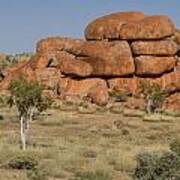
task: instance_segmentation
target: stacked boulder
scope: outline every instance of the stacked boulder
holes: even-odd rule
[[[44,84],[48,93],[52,94],[52,90],[56,89],[56,96],[61,98],[76,97],[89,97],[95,103],[99,105],[104,105],[108,103],[109,95],[109,91],[129,92],[135,94],[139,92],[139,85],[141,81],[159,84],[162,89],[166,89],[171,92],[175,92],[180,90],[180,72],[177,67],[179,63],[177,56],[179,47],[173,39],[175,32],[175,27],[172,21],[166,16],[147,16],[140,12],[120,12],[101,17],[88,24],[85,30],[85,36],[86,40],[57,37],[52,37],[41,40],[37,43],[36,54],[30,62],[25,66],[29,73],[24,73],[26,77],[32,77]],[[18,74],[23,71],[17,70]]]

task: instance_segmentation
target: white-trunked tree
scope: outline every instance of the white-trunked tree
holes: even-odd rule
[[[35,112],[35,110],[37,110],[41,112],[48,108],[51,102],[48,97],[43,96],[43,86],[38,83],[39,82],[32,81],[28,81],[24,79],[18,79],[16,80],[12,80],[10,84],[9,88],[11,95],[7,103],[11,106],[15,105],[17,109],[19,117],[20,125],[21,149],[26,150],[27,139],[27,135],[29,128],[29,123],[31,122]]]

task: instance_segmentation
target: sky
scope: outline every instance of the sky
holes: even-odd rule
[[[175,22],[176,26],[180,28],[180,0],[0,0],[0,52],[15,54],[15,53],[30,52],[35,51],[35,47],[36,43],[39,39],[44,38],[50,36],[63,36],[70,37],[79,38],[83,37],[83,33],[84,29],[88,23],[95,18],[113,12],[135,10],[142,11],[149,15],[161,14],[162,15],[168,15]]]

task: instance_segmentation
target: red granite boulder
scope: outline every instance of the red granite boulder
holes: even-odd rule
[[[118,12],[116,13],[115,13],[101,17],[89,23],[85,30],[85,36],[87,40],[93,40],[112,39],[119,39],[120,31],[122,26],[128,22],[131,22],[138,21],[144,18],[145,17],[144,13],[140,12]]]
[[[173,57],[164,57],[146,56],[140,56],[135,58],[136,71],[136,75],[147,76],[160,75],[173,69],[176,65],[177,59]]]
[[[178,49],[178,47],[176,43],[172,40],[168,39],[164,40],[154,41],[136,41],[131,44],[132,49],[133,53],[133,54],[138,55],[160,55],[165,56],[165,55],[169,56],[171,55],[175,55]]]
[[[175,32],[175,27],[172,21],[166,16],[149,16],[137,22],[134,22],[125,24],[121,27],[120,38],[124,39],[133,40],[139,40],[160,39],[173,35]]]

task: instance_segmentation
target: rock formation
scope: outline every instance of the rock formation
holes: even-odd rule
[[[59,37],[52,37],[41,40],[37,43],[36,54],[29,62],[9,69],[0,85],[1,89],[6,89],[10,80],[16,77],[25,77],[29,79],[35,79],[42,83],[46,88],[46,92],[57,98],[64,98],[77,96],[80,97],[89,97],[95,103],[99,105],[104,105],[108,103],[109,96],[108,92],[113,91],[117,91],[123,93],[130,93],[135,94],[139,92],[139,85],[141,81],[158,84],[161,88],[173,93],[176,92],[176,97],[180,88],[180,59],[177,57],[179,49],[177,32],[171,19],[166,16],[148,16],[141,12],[119,12],[98,18],[88,24],[85,30],[85,36],[86,40],[80,39],[65,38]],[[173,102],[168,100],[168,102]],[[176,107],[177,110],[177,102]]]

